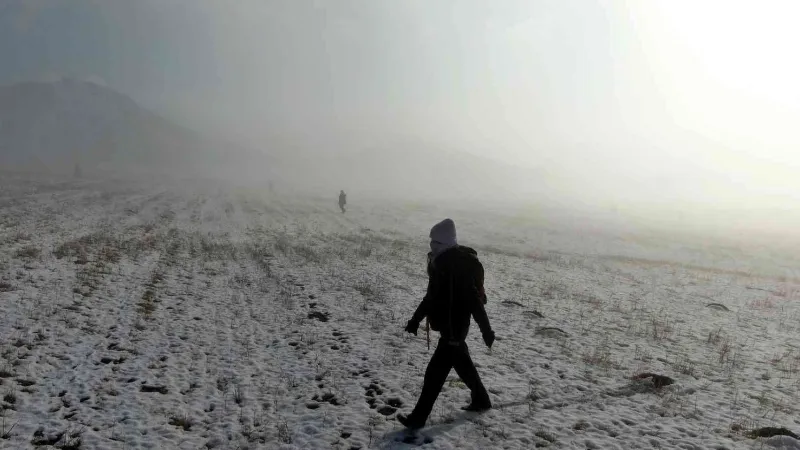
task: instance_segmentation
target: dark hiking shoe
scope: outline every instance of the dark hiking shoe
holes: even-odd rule
[[[410,415],[398,414],[396,417],[398,422],[407,428],[413,430],[419,429],[424,427],[424,422],[420,422],[412,418]]]
[[[491,409],[491,405],[471,403],[470,404],[463,407],[461,409],[468,412],[475,412],[479,413],[487,411]]]

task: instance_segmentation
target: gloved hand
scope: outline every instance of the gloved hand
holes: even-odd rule
[[[405,331],[411,333],[415,335],[417,335],[418,327],[419,327],[419,323],[412,320],[409,320],[405,328]]]
[[[494,331],[489,331],[486,333],[482,334],[483,339],[488,348],[492,349],[491,348],[495,340],[495,335]]]

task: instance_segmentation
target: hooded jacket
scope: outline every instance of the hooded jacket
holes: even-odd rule
[[[423,318],[428,317],[432,329],[441,333],[441,337],[452,342],[463,342],[467,336],[472,316],[474,317],[483,335],[491,334],[492,330],[484,307],[486,298],[483,286],[484,276],[483,267],[477,257],[477,252],[472,248],[456,245],[445,250],[436,257],[432,251],[429,255],[428,268],[429,281],[426,294],[412,317],[412,321],[418,324]]]
[[[438,223],[432,227],[429,236],[431,240],[430,244],[433,255],[428,257],[434,259],[447,250],[458,245],[457,239],[457,235],[454,222],[448,218]]]

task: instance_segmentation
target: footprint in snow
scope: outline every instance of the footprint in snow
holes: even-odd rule
[[[369,378],[373,376],[372,372],[368,369],[365,368],[360,370],[351,372],[352,377],[358,377]]]
[[[335,342],[331,343],[330,348],[333,350],[338,350],[342,349],[343,352],[348,353],[351,349],[349,345],[349,339],[340,332],[335,330],[332,334],[335,339]]]
[[[308,313],[307,317],[310,319],[314,319],[319,321],[322,322],[328,322],[329,318],[330,318],[330,314],[326,312],[316,311],[316,310]]]
[[[312,398],[312,402],[323,403],[330,403],[331,405],[338,406],[344,405],[346,402],[338,398],[333,392],[328,392],[321,395],[316,393]],[[316,409],[316,407],[309,407],[310,402],[307,406],[310,409]]]
[[[393,397],[387,399],[383,397],[385,390],[378,380],[372,380],[372,383],[365,387],[365,400],[371,409],[375,409],[379,413],[385,416],[390,416],[403,406],[403,402],[399,398]]]

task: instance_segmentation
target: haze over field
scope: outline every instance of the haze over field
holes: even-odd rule
[[[794,174],[800,166],[800,138],[794,124],[800,112],[800,65],[789,55],[800,36],[790,19],[799,12],[795,2],[656,1],[461,1],[457,2],[277,1],[145,0],[136,2],[80,0],[64,2],[10,0],[0,10],[0,84],[56,80],[64,76],[93,83],[121,93],[180,127],[203,132],[204,146],[159,128],[173,140],[118,138],[146,153],[163,147],[203,147],[184,167],[207,164],[215,174],[236,180],[274,178],[294,188],[321,194],[345,188],[357,196],[399,196],[409,198],[476,198],[609,210],[662,223],[711,225],[715,231],[795,229],[800,183]],[[102,147],[110,138],[98,132],[84,139]],[[137,124],[128,135],[158,134]],[[224,167],[209,152],[223,152]],[[47,134],[40,119],[35,134]],[[66,153],[79,151],[72,147],[57,150]],[[12,142],[1,151],[16,151]]]
[[[796,56],[800,2],[787,0],[0,0],[0,447],[96,450],[171,449],[520,449],[800,449],[800,131],[800,61]]]

